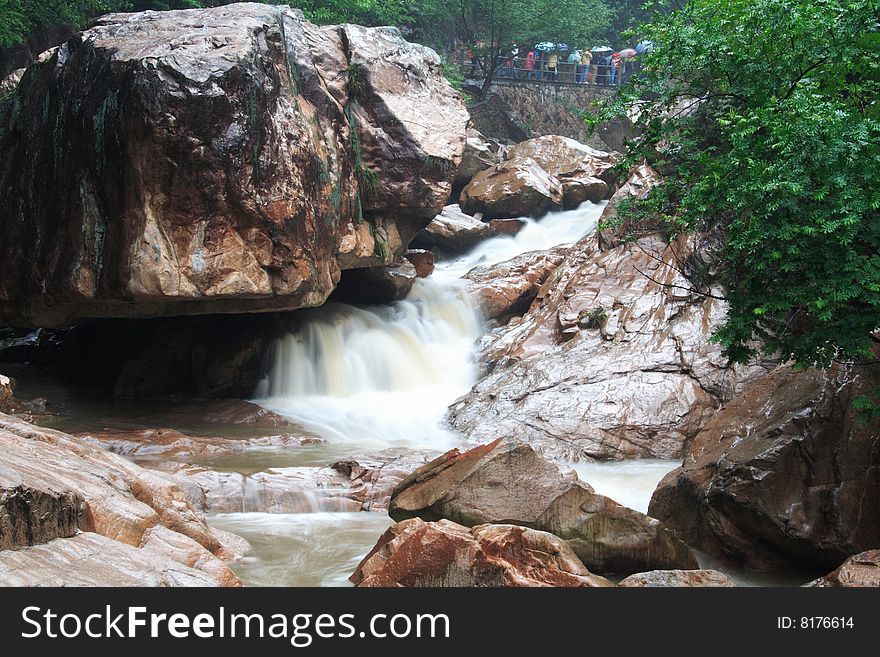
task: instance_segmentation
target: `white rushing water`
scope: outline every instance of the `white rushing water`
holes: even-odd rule
[[[439,264],[430,278],[418,280],[405,300],[383,307],[357,307],[335,303],[296,313],[297,326],[274,345],[271,368],[257,390],[256,402],[293,420],[329,442],[316,455],[327,464],[335,458],[357,458],[388,447],[432,448],[440,452],[464,440],[440,424],[448,406],[475,383],[474,343],[481,333],[481,320],[460,278],[474,267],[499,263],[524,253],[572,243],[594,230],[604,204],[585,203],[576,210],[551,213],[539,221],[529,220],[517,235],[486,239],[467,254]],[[341,585],[391,521],[385,514],[320,512],[305,514],[246,513],[217,515],[211,523],[248,538],[254,550],[236,569],[245,582],[255,585]],[[575,464],[578,474],[599,492],[644,512],[657,481],[676,464],[663,461],[641,461],[618,464]]]
[[[539,221],[530,220],[517,235],[487,239],[465,256],[439,264],[430,278],[418,280],[405,300],[383,307],[356,307],[343,304],[331,304],[298,313],[299,327],[274,346],[271,369],[256,394],[258,403],[288,417],[332,443],[375,449],[397,446],[447,449],[461,440],[439,424],[449,404],[468,391],[477,379],[472,346],[481,333],[481,320],[459,278],[477,265],[495,264],[521,254],[574,242],[593,230],[605,204],[585,203],[576,210],[551,213]]]

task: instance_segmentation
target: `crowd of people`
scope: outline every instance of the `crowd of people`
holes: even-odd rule
[[[633,48],[626,48],[616,51],[607,46],[597,46],[590,49],[570,49],[564,43],[540,42],[527,52],[522,53],[516,43],[501,53],[492,75],[501,78],[614,86],[625,85],[638,68],[640,55],[653,52],[653,44],[649,41],[643,41]],[[485,72],[473,46],[466,49],[466,75],[475,76],[478,71]]]

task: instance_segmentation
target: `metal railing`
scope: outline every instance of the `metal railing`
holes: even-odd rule
[[[519,84],[534,83],[561,86],[579,86],[614,87],[626,82],[632,74],[634,69],[631,63],[628,69],[625,62],[612,76],[613,67],[608,64],[600,64],[585,66],[579,64],[559,62],[555,71],[547,68],[547,62],[542,60],[535,61],[532,68],[527,68],[525,58],[514,58],[512,67],[509,60],[501,60],[493,73],[493,84]],[[459,64],[460,72],[465,78],[483,80],[486,75],[486,70],[481,63],[462,60]]]

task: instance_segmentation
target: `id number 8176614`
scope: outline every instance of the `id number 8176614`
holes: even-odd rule
[[[841,617],[829,616],[805,616],[797,617],[779,616],[777,619],[777,629],[854,629],[854,621],[853,617],[839,616]]]

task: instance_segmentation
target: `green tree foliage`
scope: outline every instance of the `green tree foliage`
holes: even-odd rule
[[[871,359],[872,335],[880,325],[880,13],[875,0],[691,0],[672,12],[661,13],[641,31],[656,43],[656,52],[644,60],[642,72],[600,118],[637,108],[643,134],[628,157],[630,163],[646,158],[666,174],[665,181],[643,202],[629,203],[621,214],[635,220],[652,216],[673,232],[694,232],[717,244],[686,269],[695,287],[720,286],[730,306],[726,323],[716,336],[735,362],[753,357],[756,339],[764,350],[806,365],[828,366],[834,358]]]

